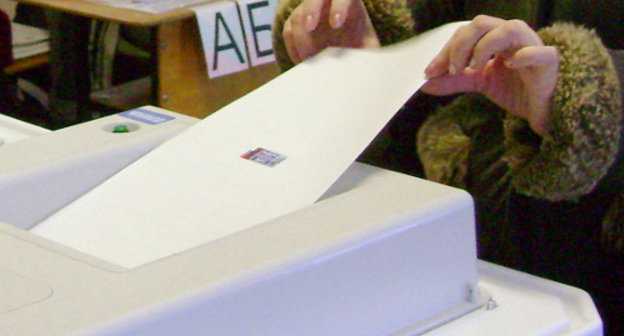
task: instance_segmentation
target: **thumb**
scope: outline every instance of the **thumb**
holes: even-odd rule
[[[524,84],[532,93],[538,97],[545,95],[549,97],[556,83],[558,71],[559,59],[557,48],[545,46],[535,46],[533,47],[526,47],[519,50],[511,57],[504,62],[508,69],[517,70]]]
[[[559,60],[557,48],[551,47],[527,47],[518,51],[513,57],[506,61],[507,67],[517,69],[527,91],[528,106],[525,117],[528,121],[531,128],[538,134],[543,135],[548,129],[550,118],[550,108],[551,100],[555,90],[557,80]]]

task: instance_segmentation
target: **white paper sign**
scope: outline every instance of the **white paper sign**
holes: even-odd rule
[[[424,84],[424,69],[458,27],[459,23],[445,26],[393,47],[364,50],[329,49],[292,69],[215,113],[159,147],[35,228],[33,232],[84,252],[125,267],[132,268],[238,232],[314,203],[342,174],[414,92]]]
[[[275,14],[275,7],[278,0],[239,0],[238,2],[242,21],[245,32],[250,61],[253,66],[274,62],[275,58],[272,45],[272,39],[271,26],[274,20]]]
[[[204,50],[209,78],[214,78],[248,69],[249,65],[244,36],[236,2],[230,1],[221,1],[212,3],[208,5],[191,8],[195,11],[202,42]]]

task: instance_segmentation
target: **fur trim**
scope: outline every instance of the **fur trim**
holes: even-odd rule
[[[502,111],[482,96],[478,94],[466,94],[454,100],[451,104],[441,108],[428,118],[418,131],[417,140],[417,149],[424,168],[427,179],[460,188],[471,189],[468,184],[469,176],[476,174],[484,174],[484,171],[475,171],[473,166],[475,162],[490,161],[473,158],[485,152],[490,153],[490,149],[501,148],[501,140],[495,141],[479,141],[486,135],[492,135],[491,124],[500,124]],[[480,167],[479,169],[489,169],[489,167]],[[500,159],[500,153],[496,156]],[[491,181],[492,185],[497,182]]]
[[[552,101],[550,127],[548,133],[539,141],[525,141],[528,126],[525,120],[513,117],[508,118],[505,123],[506,144],[507,152],[505,159],[509,164],[513,185],[517,191],[528,196],[554,201],[575,199],[592,191],[613,163],[617,153],[621,129],[620,92],[617,76],[609,55],[597,36],[592,31],[569,24],[557,24],[538,32],[545,44],[557,47],[560,54],[560,66],[555,96]]]
[[[414,36],[414,21],[411,14],[411,10],[406,0],[386,0],[382,1],[376,0],[363,0],[371,19],[371,21],[376,31],[382,45],[387,45],[401,41]]]
[[[465,179],[468,172],[468,159],[471,149],[471,145],[470,138],[463,134],[460,126],[454,122],[453,118],[446,118],[439,116],[430,120],[431,127],[423,127],[419,133],[419,141],[418,152],[423,164],[427,179],[460,188],[466,188]]]

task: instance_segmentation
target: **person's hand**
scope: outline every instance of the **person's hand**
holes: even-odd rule
[[[548,129],[551,99],[553,95],[557,79],[559,60],[558,51],[553,47],[545,46],[535,31],[522,21],[516,20],[508,21],[483,15],[477,17],[466,26],[459,28],[443,49],[433,60],[425,71],[428,82],[421,88],[427,93],[437,95],[445,95],[463,92],[480,92],[509,113],[527,119],[531,128],[542,136]]]
[[[304,0],[291,14],[284,25],[283,34],[284,42],[289,56],[294,63],[298,63],[316,54],[329,46],[360,48],[379,47],[380,44],[367,12],[361,0]]]

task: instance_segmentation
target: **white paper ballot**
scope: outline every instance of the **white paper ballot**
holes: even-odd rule
[[[142,158],[36,227],[34,233],[127,268],[132,268],[232,234],[314,203],[354,161],[396,112],[424,82],[424,69],[462,22],[445,26],[393,47],[365,50],[329,49],[301,64],[203,120]],[[259,163],[241,156],[259,148]]]

